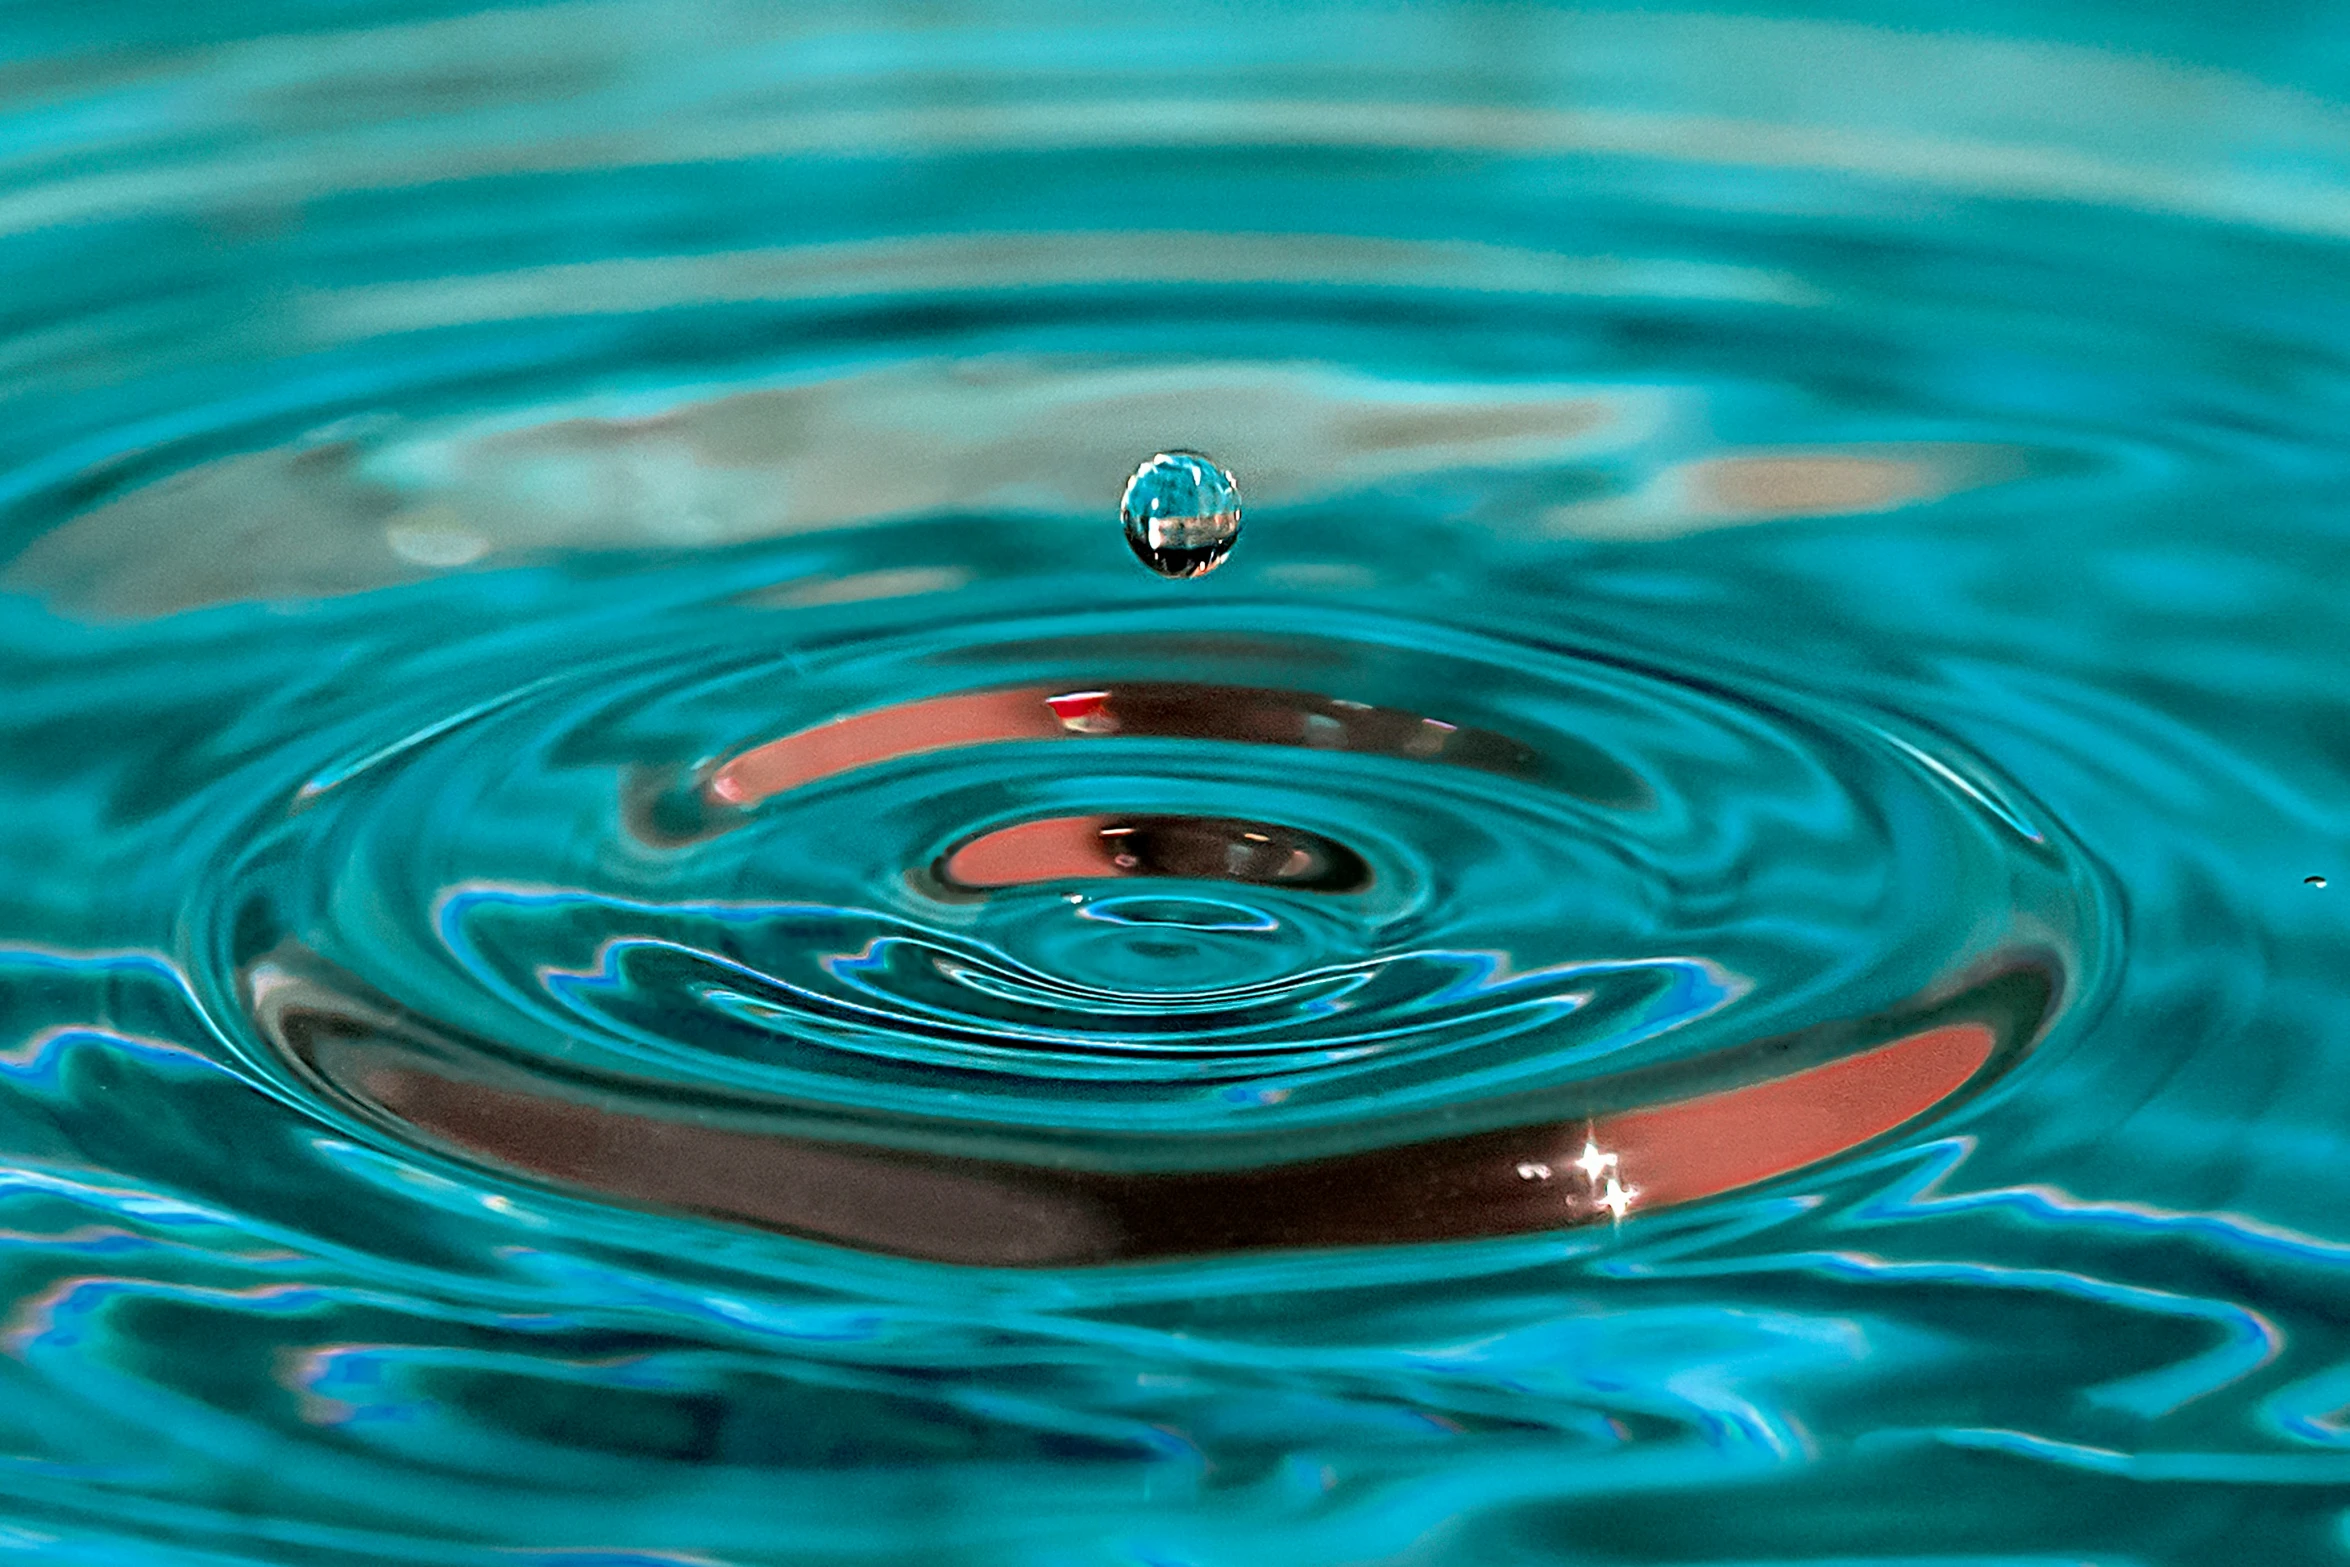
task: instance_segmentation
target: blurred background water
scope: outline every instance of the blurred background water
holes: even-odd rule
[[[1717,10],[1104,4],[31,0],[0,14],[0,1551],[66,1563],[1006,1564],[2331,1562],[2350,1556],[2350,611],[2350,20],[2330,5],[1832,4]],[[1117,499],[1136,463],[1183,447],[1237,474],[1248,523],[1214,576],[1163,582],[1126,550]]]

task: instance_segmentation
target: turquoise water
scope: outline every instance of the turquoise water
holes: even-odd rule
[[[979,1564],[2304,1563],[2350,1557],[2350,517],[2350,26],[2324,6],[1576,12],[1535,7],[773,6],[713,1],[24,6],[0,19],[0,1551],[67,1563]],[[1162,581],[1127,549],[1118,500],[1139,462],[1206,451],[1247,496],[1246,534],[1213,576]]]

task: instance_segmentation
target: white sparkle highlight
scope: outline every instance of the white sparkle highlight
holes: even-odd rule
[[[1585,1147],[1580,1157],[1574,1162],[1594,1188],[1598,1187],[1603,1174],[1609,1174],[1610,1185],[1615,1180],[1611,1173],[1618,1167],[1618,1155],[1601,1151],[1591,1139],[1587,1137]]]

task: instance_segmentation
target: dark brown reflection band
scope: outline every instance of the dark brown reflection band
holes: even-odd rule
[[[718,762],[702,786],[708,804],[742,808],[831,776],[908,756],[1002,741],[1096,739],[1113,736],[1201,739],[1419,759],[1503,773],[1545,772],[1564,791],[1605,805],[1632,806],[1646,803],[1650,792],[1637,776],[1593,747],[1561,739],[1547,759],[1507,736],[1398,710],[1287,690],[1128,681],[1096,689],[1034,687],[941,696],[844,716],[752,747]]]
[[[618,1093],[538,1079],[439,1041],[398,1016],[267,964],[249,971],[255,1014],[283,1052],[324,1088],[379,1123],[490,1166],[644,1207],[680,1210],[887,1254],[957,1264],[1008,1267],[1088,1265],[1246,1249],[1358,1246],[1536,1232],[1608,1218],[1614,1205],[1635,1215],[1749,1186],[1833,1157],[1908,1124],[1988,1075],[2037,1023],[2017,1016],[2014,985],[1975,1012],[1954,1004],[1862,1049],[1723,1089],[1592,1115],[1249,1169],[1140,1173],[1065,1168],[874,1147],[746,1126],[741,1114],[667,1105],[656,1115]]]

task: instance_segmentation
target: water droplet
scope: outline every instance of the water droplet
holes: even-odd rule
[[[2305,885],[2324,889],[2328,884],[2328,879],[2322,875],[2312,875],[2305,878]]]
[[[1178,578],[1203,575],[1220,565],[1236,541],[1241,522],[1241,499],[1232,475],[1202,454],[1178,451],[1158,453],[1138,468],[1128,482],[1121,505],[1121,518],[1128,542],[1139,559],[1163,576]]]

